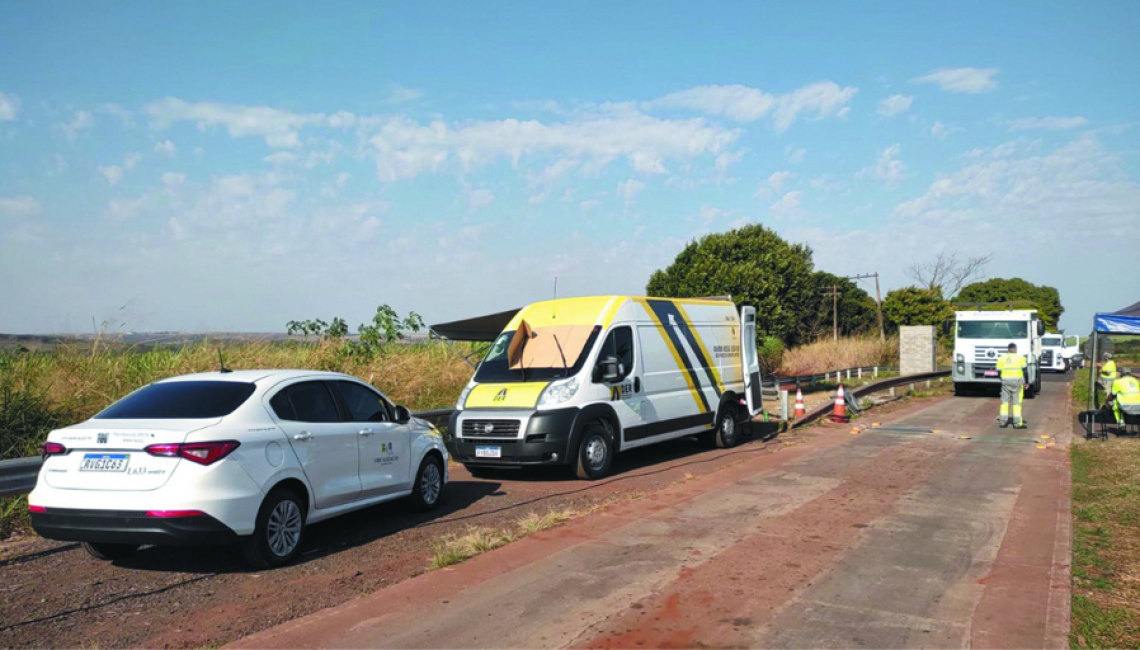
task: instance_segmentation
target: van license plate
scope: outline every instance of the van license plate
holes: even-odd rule
[[[495,446],[477,446],[475,456],[478,458],[501,458],[501,447]]]
[[[123,472],[127,469],[128,459],[128,454],[85,454],[79,469],[81,471],[108,472]]]
[[[987,377],[997,377],[999,374],[997,370],[985,370],[984,372],[984,376]]]

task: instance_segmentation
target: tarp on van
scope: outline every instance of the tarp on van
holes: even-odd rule
[[[553,326],[533,328],[524,319],[517,329],[508,349],[509,367],[513,370],[528,368],[550,368],[573,367],[581,354],[593,330],[592,326],[576,325]]]
[[[467,319],[432,325],[429,329],[439,336],[454,341],[464,341],[493,342],[502,332],[519,311],[519,308],[506,311]]]

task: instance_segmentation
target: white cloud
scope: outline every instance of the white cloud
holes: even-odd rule
[[[71,120],[67,123],[59,125],[69,140],[74,140],[83,131],[91,127],[94,122],[93,117],[89,111],[80,110],[75,112]]]
[[[133,124],[132,113],[118,104],[108,103],[100,106],[101,111],[118,119],[125,126],[130,126]]]
[[[768,183],[771,188],[776,191],[781,191],[783,183],[794,175],[791,171],[777,171],[770,175],[768,179]]]
[[[18,115],[20,107],[20,102],[17,96],[0,93],[0,121],[15,121]]]
[[[42,206],[37,200],[30,196],[25,195],[13,198],[0,198],[0,217],[31,217],[39,215],[42,211]]]
[[[797,164],[802,163],[806,156],[806,149],[802,148],[796,148],[789,145],[784,150],[789,162],[792,164]]]
[[[814,83],[784,94],[770,94],[756,88],[739,85],[700,86],[670,94],[645,104],[650,108],[677,108],[701,112],[709,115],[726,117],[739,122],[752,122],[771,116],[776,131],[783,131],[792,126],[801,114],[813,119],[822,119],[830,117],[845,118],[847,106],[859,89],[852,87],[842,87],[832,81]]]
[[[1088,121],[1085,117],[1076,116],[1074,117],[1059,117],[1025,118],[1014,120],[1010,123],[1010,129],[1014,131],[1034,129],[1041,129],[1062,130],[1082,127],[1088,125]]]
[[[283,165],[294,161],[298,157],[294,153],[287,151],[276,151],[263,157],[263,161],[274,165]]]
[[[271,148],[293,148],[300,145],[300,131],[307,126],[330,125],[330,118],[322,114],[300,114],[263,106],[230,105],[211,102],[190,103],[177,98],[167,98],[144,106],[142,112],[150,117],[155,128],[165,128],[176,122],[184,121],[195,122],[201,131],[214,127],[225,128],[232,137],[262,137]],[[340,118],[335,121],[340,125],[344,118]]]
[[[909,110],[915,97],[895,94],[881,101],[877,110],[878,114],[887,117],[891,117]]]
[[[173,157],[177,151],[176,145],[171,140],[167,139],[155,144],[154,149],[155,152],[164,154],[169,157]]]
[[[938,139],[943,140],[952,133],[961,131],[963,130],[959,127],[947,125],[940,121],[936,121],[931,128],[931,135]]]
[[[470,192],[469,199],[469,207],[472,209],[477,209],[488,205],[494,201],[495,195],[491,190],[484,188],[479,188]]]
[[[438,120],[425,124],[400,116],[383,120],[369,141],[375,152],[378,176],[383,183],[410,179],[425,173],[437,173],[451,168],[464,172],[505,158],[514,165],[527,156],[549,154],[568,159],[588,159],[595,170],[623,157],[636,173],[663,173],[668,160],[688,160],[704,155],[717,155],[740,137],[740,132],[709,124],[700,119],[662,120],[633,111],[620,110],[583,116],[566,122],[549,123],[511,119],[464,123],[453,125]]]
[[[911,80],[914,83],[932,83],[938,85],[941,90],[954,93],[976,94],[996,90],[999,84],[994,78],[1000,71],[996,68],[987,68],[983,69],[966,67],[953,69],[939,69]]]
[[[769,210],[773,217],[778,218],[788,218],[800,216],[805,213],[800,206],[802,196],[802,192],[798,191],[792,191],[787,193],[778,200],[771,204]]]
[[[707,205],[702,205],[697,216],[697,220],[701,226],[707,228],[715,221],[729,217],[734,213],[730,210],[722,209]]]
[[[186,179],[186,175],[184,173],[166,172],[161,175],[162,184],[168,188],[173,188],[183,185]]]
[[[142,158],[142,154],[138,152],[128,152],[124,158],[124,167],[127,169],[133,169]]]
[[[641,193],[646,188],[645,184],[635,179],[628,179],[627,181],[618,184],[617,189],[618,196],[623,199],[626,206],[632,205],[637,195]]]
[[[106,179],[109,184],[113,186],[118,184],[122,179],[124,172],[123,168],[117,165],[110,165],[108,166],[99,166],[98,170]]]
[[[579,209],[584,212],[588,212],[600,206],[600,201],[591,199],[591,200],[582,201],[579,205]]]
[[[744,151],[739,151],[735,152],[725,152],[718,155],[715,160],[714,164],[717,171],[721,173],[725,172],[734,164],[740,161],[744,155]]]
[[[905,164],[897,158],[902,146],[897,143],[884,149],[880,154],[875,164],[860,171],[857,177],[870,177],[884,182],[889,186],[896,186],[905,176]]]
[[[385,100],[387,104],[401,104],[411,102],[419,99],[424,95],[423,91],[398,85],[392,85],[390,91],[389,97]]]

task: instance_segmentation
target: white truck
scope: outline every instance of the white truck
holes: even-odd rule
[[[1026,397],[1032,397],[1041,389],[1041,372],[1042,340],[1045,328],[1036,309],[1014,309],[994,310],[982,308],[961,308],[955,312],[954,333],[955,331],[952,374],[956,395],[968,394],[987,385],[998,387],[1001,381],[996,365],[998,357],[1007,351],[1009,343],[1016,343],[1018,353],[1027,357],[1028,387],[1025,392]]]
[[[1042,339],[1042,351],[1040,361],[1042,370],[1059,372],[1063,373],[1080,365],[1081,357],[1078,335],[1066,336],[1062,333],[1048,333]]]

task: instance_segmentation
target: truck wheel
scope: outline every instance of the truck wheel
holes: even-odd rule
[[[134,544],[124,544],[93,542],[84,542],[82,545],[85,551],[93,557],[101,560],[110,561],[126,557],[136,552],[140,547],[140,545]]]
[[[595,480],[605,477],[611,469],[613,460],[613,447],[609,432],[599,423],[593,423],[586,426],[582,432],[575,472],[578,479]]]
[[[715,446],[718,448],[730,448],[736,446],[740,438],[734,410],[731,405],[725,405],[718,416],[715,425],[714,434]]]
[[[965,396],[972,395],[973,391],[971,387],[967,384],[963,383],[954,383],[954,396]]]
[[[1063,366],[1061,372],[1065,373],[1069,372],[1070,368],[1070,362],[1068,359],[1064,359],[1066,360],[1063,360]]]

